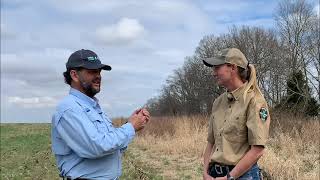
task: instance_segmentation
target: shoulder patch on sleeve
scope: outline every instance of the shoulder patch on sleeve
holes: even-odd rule
[[[259,112],[260,116],[260,119],[264,122],[267,120],[268,116],[268,110],[266,108],[262,107],[262,109],[261,107]]]

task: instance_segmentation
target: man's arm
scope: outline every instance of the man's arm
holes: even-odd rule
[[[105,155],[110,154],[120,149],[125,147],[134,137],[135,131],[134,127],[132,123],[128,123],[118,128],[113,131],[105,132],[99,132],[90,119],[89,120],[84,112],[76,112],[70,109],[65,111],[56,127],[58,132],[62,138],[71,149],[81,157],[88,158],[97,158]]]

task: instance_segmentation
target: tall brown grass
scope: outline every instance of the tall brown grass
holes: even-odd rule
[[[204,116],[194,116],[190,117],[184,116],[182,117],[154,117],[142,132],[140,132],[134,142],[134,146],[138,147],[144,155],[141,155],[142,160],[144,158],[145,162],[155,167],[162,168],[162,174],[169,179],[177,179],[181,178],[181,174],[189,174],[189,178],[194,179],[201,179],[202,158],[204,149],[206,145],[207,132],[208,122],[207,124],[208,117]],[[270,179],[319,179],[320,153],[320,124],[318,118],[308,119],[302,116],[289,114],[273,113],[272,118],[269,141],[263,156],[258,162],[260,166],[268,175]]]
[[[306,118],[300,115],[275,113],[272,119],[271,129],[270,133],[271,135],[265,155],[261,158],[259,162],[262,168],[264,168],[270,175],[276,179],[315,179],[319,180],[320,176],[320,124],[319,118]]]

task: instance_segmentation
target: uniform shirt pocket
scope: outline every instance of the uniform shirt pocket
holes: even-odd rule
[[[109,130],[106,123],[105,122],[99,114],[90,110],[88,112],[88,109],[86,113],[88,117],[100,133],[104,133],[109,131]]]
[[[243,142],[247,140],[247,134],[246,121],[245,123],[246,116],[240,115],[241,116],[236,116],[231,119],[230,120],[226,125],[223,132],[224,136],[228,141],[233,142]]]
[[[111,119],[108,117],[106,113],[101,114],[103,115],[103,117],[106,121],[104,122],[106,122],[109,129],[109,131],[113,131],[114,127],[112,123],[113,123]]]

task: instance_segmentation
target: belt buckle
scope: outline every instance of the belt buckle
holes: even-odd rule
[[[219,175],[223,173],[222,167],[220,165],[216,164],[214,164],[214,167],[217,174]]]

